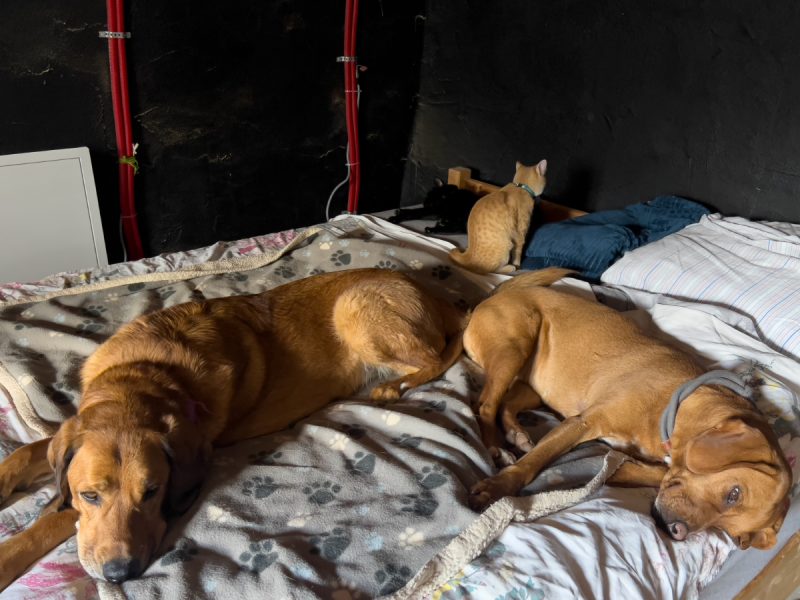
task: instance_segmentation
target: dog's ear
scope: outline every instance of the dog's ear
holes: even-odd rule
[[[167,415],[163,420],[168,430],[161,441],[170,465],[170,473],[168,487],[165,498],[164,511],[168,516],[179,515],[185,512],[191,505],[197,496],[206,473],[211,451],[210,445],[199,442],[201,437],[194,427],[187,426],[186,422],[171,415]]]
[[[752,547],[764,550],[772,548],[775,544],[777,540],[777,534],[776,529],[772,527],[768,527],[758,531],[743,534],[737,537],[736,541],[740,549],[745,549]]]
[[[687,443],[685,459],[687,468],[694,473],[701,474],[716,472],[735,466],[750,467],[771,475],[778,472],[775,453],[763,432],[759,429],[749,425],[739,418],[730,418],[714,428],[707,430]]]
[[[516,161],[515,164],[515,170],[519,170],[520,168],[524,166],[520,161]]]
[[[69,465],[77,449],[80,424],[79,417],[73,416],[63,423],[52,438],[48,447],[47,456],[48,461],[54,472],[57,494],[53,501],[58,509],[70,504],[71,498],[67,474]]]
[[[536,169],[540,176],[544,176],[546,174],[547,166],[547,160],[542,159],[536,166]]]
[[[782,525],[789,508],[790,504],[788,496],[781,505],[776,510],[776,515],[772,524],[758,531],[746,533],[738,536],[736,540],[741,550],[752,546],[756,548],[765,550],[771,548],[776,544],[777,538],[777,534]]]

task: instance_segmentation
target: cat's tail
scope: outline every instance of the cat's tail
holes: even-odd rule
[[[483,274],[489,273],[493,271],[492,267],[480,264],[474,261],[471,256],[468,248],[467,250],[463,251],[456,249],[451,250],[449,254],[451,260],[460,266],[476,273]]]

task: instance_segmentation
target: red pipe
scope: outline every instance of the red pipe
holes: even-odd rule
[[[129,161],[134,155],[126,54],[124,39],[108,37],[109,49],[110,79],[115,126],[116,141],[119,164],[119,177],[120,205],[122,224],[129,259],[138,259],[144,256],[136,216],[134,195],[135,191],[134,178],[135,168]],[[124,32],[124,21],[123,0],[107,0],[108,29],[110,33]]]
[[[344,68],[346,120],[349,149],[348,161],[350,168],[350,179],[348,193],[348,212],[357,213],[360,187],[360,154],[358,124],[358,97],[357,66],[355,60],[356,40],[359,0],[346,0],[344,32]]]

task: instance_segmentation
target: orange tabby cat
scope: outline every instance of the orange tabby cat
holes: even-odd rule
[[[510,273],[519,268],[526,235],[534,206],[534,199],[543,193],[546,181],[547,160],[542,160],[534,166],[527,166],[517,161],[513,182],[481,198],[474,206],[469,214],[467,226],[468,238],[468,247],[464,252],[455,249],[450,252],[450,257],[455,263],[477,273]]]

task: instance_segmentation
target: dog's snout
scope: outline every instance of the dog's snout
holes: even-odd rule
[[[103,576],[109,581],[115,583],[121,583],[129,579],[135,578],[140,573],[140,562],[138,559],[124,558],[120,558],[106,562],[103,566]]]
[[[664,511],[660,510],[657,504],[652,506],[651,511],[651,515],[659,528],[666,531],[673,540],[680,541],[685,539],[689,532],[689,527],[685,522],[678,518],[669,511]]]
[[[674,521],[666,525],[667,529],[673,539],[680,541],[684,540],[688,534],[688,526],[682,521]]]

